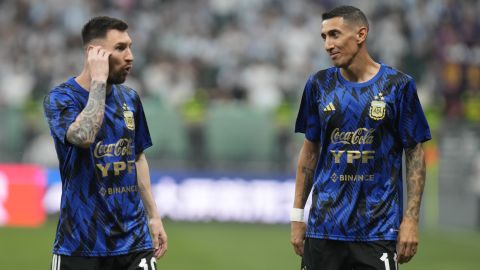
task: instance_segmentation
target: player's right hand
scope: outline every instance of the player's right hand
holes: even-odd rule
[[[99,46],[92,46],[94,45],[88,47],[87,52],[87,60],[90,73],[92,81],[97,81],[106,82],[108,77],[109,71],[109,57],[112,53]]]
[[[293,246],[295,253],[300,256],[303,256],[304,250],[304,244],[306,229],[306,224],[303,222],[292,221],[291,224],[291,239],[290,241]]]

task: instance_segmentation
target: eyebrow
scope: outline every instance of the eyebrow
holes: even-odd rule
[[[326,32],[327,35],[328,34],[332,34],[336,32],[340,32],[338,33],[342,32],[339,30],[341,29],[336,28],[332,29]],[[325,33],[321,33],[324,34],[325,34]]]
[[[120,42],[115,43],[115,46],[122,45],[126,45],[124,46],[130,45],[130,47],[133,43],[133,41],[128,42],[124,41],[120,41]]]
[[[331,35],[335,33],[341,33],[340,29],[336,28],[332,29],[326,32],[323,32],[321,33],[322,37],[327,35]]]

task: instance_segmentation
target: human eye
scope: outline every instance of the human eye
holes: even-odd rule
[[[122,44],[118,44],[120,45],[115,46],[115,50],[120,51],[122,51],[126,49],[126,46]]]

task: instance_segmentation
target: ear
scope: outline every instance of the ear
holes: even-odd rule
[[[368,28],[363,26],[358,29],[356,37],[357,39],[357,44],[359,44],[363,43],[366,39],[368,34]]]

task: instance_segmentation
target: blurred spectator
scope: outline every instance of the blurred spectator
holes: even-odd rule
[[[291,130],[291,125],[294,120],[296,112],[296,108],[293,107],[293,102],[290,101],[287,94],[284,94],[280,103],[274,110],[275,130],[275,143],[274,152],[272,158],[276,164],[276,169],[283,172],[288,172],[292,168],[290,163],[291,157],[296,155],[295,151],[297,151],[293,149],[293,134]]]
[[[465,106],[465,115],[466,119],[471,120],[469,121],[480,123],[480,66],[471,65],[467,67],[466,74],[466,80],[467,80],[465,93],[463,98]]]
[[[184,122],[185,122],[188,142],[188,151],[187,151],[189,166],[194,169],[206,169],[208,164],[208,157],[206,156],[205,145],[205,131],[204,124],[207,105],[207,97],[205,92],[199,88],[191,98],[182,105],[181,110]]]
[[[248,95],[248,99],[250,103],[261,108],[272,109],[279,105],[281,98],[281,92],[278,83],[280,74],[276,66],[270,63],[262,61],[258,61],[246,67],[241,75],[243,85],[247,91]]]

